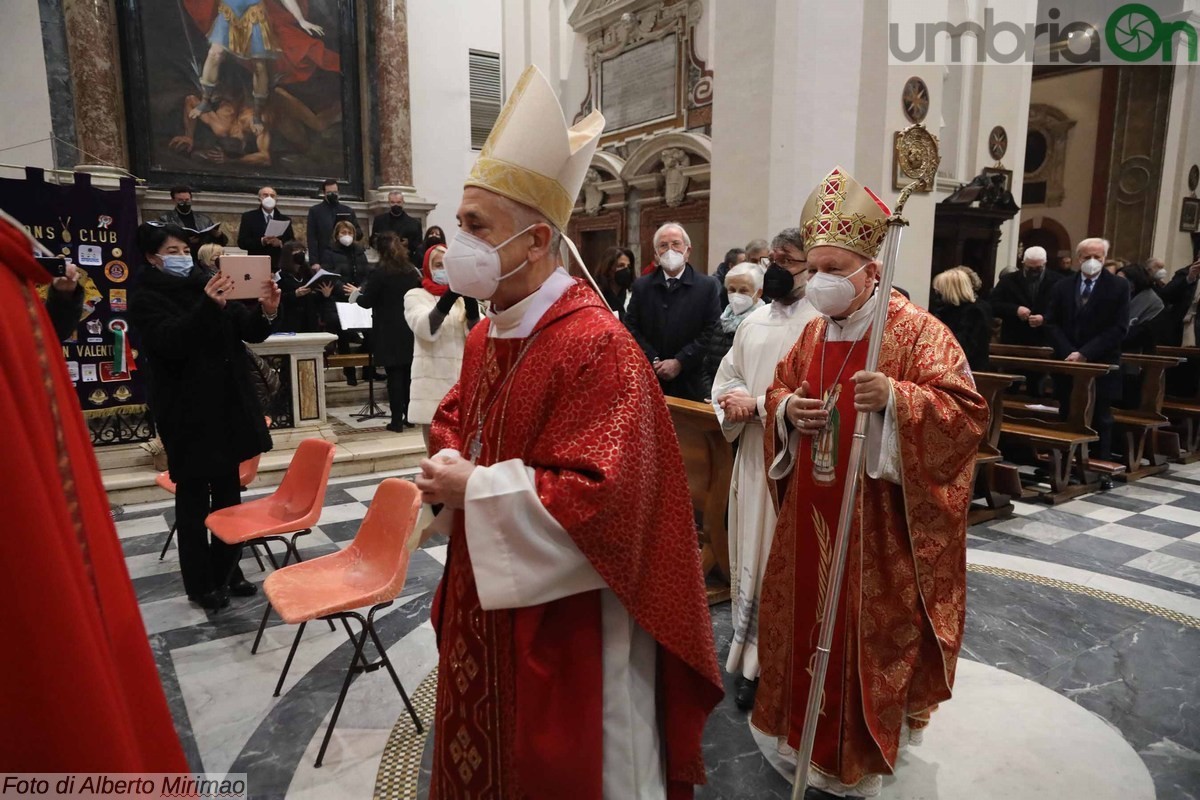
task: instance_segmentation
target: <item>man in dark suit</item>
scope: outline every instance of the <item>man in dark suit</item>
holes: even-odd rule
[[[188,242],[193,253],[197,252],[200,246],[214,241],[224,244],[220,239],[223,235],[220,231],[220,227],[208,215],[195,211],[192,205],[192,188],[185,185],[171,187],[170,194],[175,206],[161,215],[158,220],[165,224],[179,226],[189,233]]]
[[[1090,237],[1080,242],[1075,252],[1081,270],[1074,277],[1062,280],[1054,287],[1046,313],[1046,322],[1055,357],[1068,361],[1117,364],[1121,354],[1120,347],[1129,326],[1130,289],[1127,281],[1103,269],[1103,262],[1108,255],[1109,241]],[[1121,391],[1120,372],[1114,372],[1096,380],[1096,393],[1092,425],[1100,436],[1093,456],[1100,460],[1111,460],[1112,402]],[[1055,375],[1055,386],[1060,408],[1060,417],[1065,419],[1069,411],[1071,379]]]
[[[708,387],[704,386],[701,370],[703,351],[700,341],[704,333],[720,316],[719,296],[721,288],[714,278],[697,272],[688,261],[691,250],[690,237],[679,223],[667,223],[657,230],[653,238],[658,266],[653,272],[637,279],[633,284],[625,324],[652,363],[666,395],[699,401],[705,398]]]
[[[259,207],[243,213],[240,222],[237,241],[238,247],[244,250],[251,255],[265,255],[271,258],[273,269],[277,269],[280,255],[284,244],[294,240],[294,233],[291,225],[279,236],[268,238],[265,234],[268,223],[273,220],[290,222],[290,218],[276,210],[277,196],[275,190],[269,186],[264,186],[258,191]]]
[[[1054,287],[1062,278],[1060,274],[1046,269],[1047,253],[1041,246],[1028,247],[1024,253],[1022,270],[1009,273],[1000,278],[989,299],[993,311],[1002,321],[1000,341],[1004,344],[1028,346],[1048,346],[1044,315]]]
[[[388,193],[389,210],[373,218],[369,245],[378,249],[377,238],[382,232],[393,232],[406,242],[409,262],[421,268],[417,260],[418,249],[422,243],[422,225],[420,220],[408,215],[404,208],[404,197],[400,191],[393,191]]]
[[[333,231],[337,223],[344,220],[352,223],[355,230],[355,239],[361,239],[362,232],[353,209],[340,202],[337,179],[326,179],[322,185],[322,201],[310,208],[307,215],[307,241],[309,261],[314,271],[321,266],[325,254],[333,248]]]

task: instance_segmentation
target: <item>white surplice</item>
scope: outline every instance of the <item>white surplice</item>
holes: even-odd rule
[[[464,514],[465,531],[480,602],[485,610],[521,608],[551,602],[577,593],[600,590],[603,676],[603,795],[606,800],[658,800],[666,797],[665,776],[658,726],[656,686],[657,642],[636,623],[568,534],[539,501],[534,466],[514,459],[475,469],[467,483]],[[575,283],[561,267],[534,293],[505,311],[489,312],[490,336],[497,338],[527,338],[546,311]]]
[[[728,524],[733,633],[725,670],[754,680],[759,674],[757,629],[762,577],[765,571],[776,524],[776,514],[768,489],[763,445],[766,392],[773,380],[777,363],[788,354],[807,324],[817,313],[805,298],[789,305],[771,303],[750,313],[738,327],[731,347],[720,363],[711,391],[713,405],[727,440],[738,442],[728,500]],[[718,401],[723,395],[739,388],[757,399],[756,417],[747,423],[728,423]]]

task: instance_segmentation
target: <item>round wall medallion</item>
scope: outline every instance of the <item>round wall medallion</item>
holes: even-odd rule
[[[902,95],[903,110],[906,117],[911,123],[918,123],[924,120],[929,110],[930,96],[928,88],[924,81],[918,77],[911,77],[905,84]]]
[[[1200,165],[1194,165],[1190,169],[1188,175],[1188,187],[1190,192],[1195,192],[1198,186],[1200,186]]]
[[[996,126],[992,130],[989,136],[988,143],[989,152],[993,159],[1000,161],[1007,152],[1008,142],[1007,132],[1003,126]]]

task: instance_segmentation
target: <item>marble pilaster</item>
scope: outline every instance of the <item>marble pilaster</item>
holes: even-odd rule
[[[375,40],[376,68],[375,78],[378,95],[379,169],[382,184],[378,189],[385,194],[388,190],[405,189],[411,192],[413,185],[407,22],[407,0],[380,0],[373,4]]]
[[[120,60],[117,43],[118,33],[114,0],[62,0],[68,54],[75,99],[75,124],[80,164],[110,165],[125,169],[130,166],[124,124],[125,117]]]

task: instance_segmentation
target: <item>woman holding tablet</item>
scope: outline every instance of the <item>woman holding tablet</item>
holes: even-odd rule
[[[194,266],[183,229],[148,222],[139,228],[138,237],[145,264],[130,298],[129,321],[140,340],[149,375],[148,390],[151,412],[168,457],[170,477],[177,487],[175,505],[181,573],[188,598],[205,609],[216,610],[229,605],[229,595],[252,596],[257,590],[236,566],[241,550],[210,538],[204,522],[210,511],[240,503],[239,463],[271,448],[271,440],[255,392],[244,342],[262,342],[271,332],[279,307],[280,291],[272,281],[265,282],[258,302],[227,301],[225,295],[233,290],[234,280],[223,274],[212,275]]]

